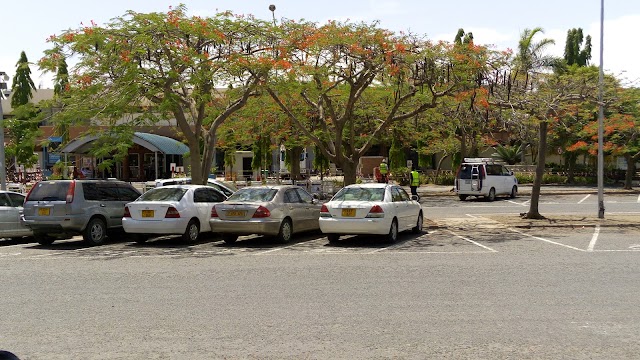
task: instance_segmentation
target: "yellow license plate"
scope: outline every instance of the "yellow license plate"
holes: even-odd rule
[[[345,217],[355,217],[356,213],[356,209],[352,208],[348,209],[342,209],[342,216]]]
[[[49,216],[50,214],[50,208],[38,208],[38,215],[41,216]]]
[[[141,216],[144,218],[154,217],[154,210],[142,210]]]
[[[230,217],[243,217],[246,215],[246,211],[244,210],[228,210],[226,214]]]

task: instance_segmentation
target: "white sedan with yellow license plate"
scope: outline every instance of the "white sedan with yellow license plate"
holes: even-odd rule
[[[423,226],[423,212],[420,204],[411,198],[403,188],[397,185],[377,183],[369,183],[367,184],[352,184],[343,188],[328,202],[322,205],[319,221],[321,231],[326,235],[331,243],[338,241],[341,235],[361,235],[365,234],[385,236],[389,242],[396,242],[399,232],[411,230],[415,233],[421,233]]]
[[[145,242],[150,236],[171,235],[182,235],[182,239],[187,242],[193,242],[197,240],[201,232],[211,232],[209,217],[214,204],[224,201],[226,197],[223,193],[211,187],[203,185],[171,185],[151,189],[140,196],[136,201],[126,204],[124,216],[122,220],[124,231],[129,234],[134,234],[137,242]]]
[[[227,243],[234,243],[240,235],[249,235],[254,234],[270,236],[276,236],[279,241],[285,243],[290,241],[293,234],[308,231],[319,230],[318,220],[321,204],[303,188],[295,185],[278,185],[276,186],[253,186],[241,188],[222,203],[215,205],[211,211],[211,217],[210,222],[212,231],[221,233],[223,240]]]

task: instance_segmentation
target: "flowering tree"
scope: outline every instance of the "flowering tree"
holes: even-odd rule
[[[204,183],[210,169],[214,155],[216,129],[227,119],[246,104],[251,97],[257,95],[256,89],[272,65],[263,55],[270,45],[265,23],[250,16],[237,16],[225,11],[209,18],[186,15],[186,8],[182,5],[167,12],[143,14],[130,11],[102,27],[94,23],[50,37],[51,48],[40,62],[42,68],[55,72],[61,58],[78,60],[69,75],[69,89],[65,92],[64,105],[54,121],[87,122],[91,119],[93,124],[108,125],[110,129],[103,138],[102,147],[94,150],[94,155],[116,152],[122,156],[131,143],[133,127],[143,125],[174,124],[189,148],[190,169],[194,183]]]
[[[409,120],[437,105],[440,99],[453,94],[465,84],[474,80],[467,75],[477,72],[461,70],[484,67],[484,62],[470,61],[461,61],[454,67],[454,56],[464,57],[464,54],[454,52],[451,45],[443,43],[434,44],[419,37],[408,34],[396,35],[373,24],[359,24],[332,22],[322,25],[311,23],[295,23],[290,21],[280,24],[276,29],[274,61],[280,71],[270,76],[266,87],[269,94],[298,130],[311,140],[330,161],[342,168],[346,185],[356,181],[356,170],[359,160],[390,128],[392,124]]]

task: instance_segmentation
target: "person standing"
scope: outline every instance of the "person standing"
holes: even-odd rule
[[[417,189],[420,183],[420,176],[418,171],[414,168],[411,172],[410,174],[411,180],[410,178],[410,183],[411,195],[415,195],[418,196]]]
[[[389,171],[387,162],[386,158],[385,160],[384,158],[379,166],[379,170],[381,175],[381,181],[379,182],[388,183],[388,171]]]

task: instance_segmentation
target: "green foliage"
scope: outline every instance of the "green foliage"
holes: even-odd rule
[[[587,36],[585,41],[582,28],[573,28],[573,29],[568,30],[565,46],[564,55],[565,62],[570,66],[574,64],[578,66],[586,66],[591,58],[591,51],[592,47],[591,42],[591,35]],[[584,48],[581,49],[584,40],[585,42]]]
[[[512,146],[506,145],[508,146],[499,145],[495,147],[495,153],[491,155],[497,158],[500,160],[505,162],[510,165],[514,165],[521,162],[523,150],[522,152],[522,145],[517,145]]]
[[[395,174],[396,173],[403,169],[406,169],[406,156],[404,150],[398,143],[394,137],[391,147],[389,151],[389,163],[390,171]]]
[[[31,78],[31,72],[26,54],[22,50],[19,61],[16,64],[16,72],[13,79],[12,88],[11,105],[13,109],[26,104],[33,98],[32,91],[36,89],[33,81]]]

